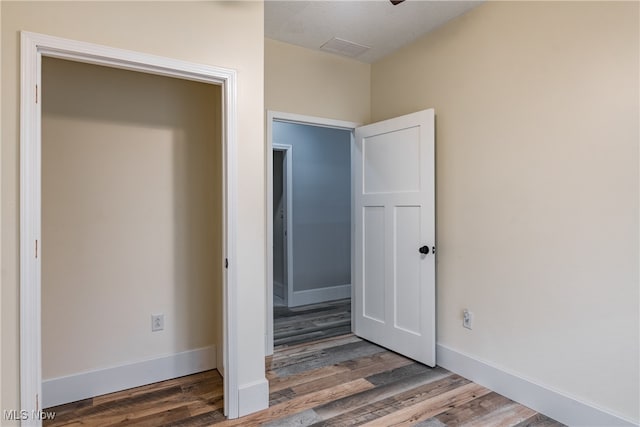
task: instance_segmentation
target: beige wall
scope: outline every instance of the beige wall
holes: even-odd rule
[[[638,2],[489,2],[372,66],[372,117],[375,121],[430,107],[436,108],[437,148],[438,342],[638,423],[639,253],[638,245],[639,37]],[[475,315],[473,331],[461,328],[461,310],[468,307]]]
[[[362,123],[368,123],[370,116],[370,65],[351,59],[327,53],[315,51],[269,39],[264,39],[265,51],[265,109]]]
[[[2,10],[2,142],[0,154],[2,158],[2,204],[1,211],[2,241],[2,409],[18,409],[19,391],[18,257],[19,189],[19,37],[18,30],[26,30],[201,63],[237,69],[238,75],[238,236],[236,263],[238,267],[238,303],[244,315],[239,321],[239,383],[241,387],[264,379],[264,331],[257,327],[264,320],[265,254],[264,160],[263,43],[263,4],[259,2],[4,2],[0,3]]]
[[[60,60],[45,58],[43,62],[42,95],[42,345],[43,380],[149,359],[207,346],[222,346],[222,201],[221,90],[218,86]],[[157,313],[165,314],[165,331],[151,332],[150,316]]]

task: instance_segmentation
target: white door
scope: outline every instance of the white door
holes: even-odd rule
[[[430,366],[435,366],[435,255],[434,138],[434,110],[430,109],[357,128],[355,134],[356,143],[353,155],[355,251],[353,275],[355,288],[354,331],[356,335]]]

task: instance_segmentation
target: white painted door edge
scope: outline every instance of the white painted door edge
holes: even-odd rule
[[[237,79],[235,70],[194,63],[126,50],[23,31],[21,37],[20,209],[20,405],[29,415],[41,410],[42,383],[41,360],[41,254],[37,254],[41,237],[41,102],[37,99],[41,86],[41,58],[45,56],[213,84],[221,85],[223,90],[223,135],[224,255],[229,261],[228,269],[223,269],[223,303],[224,335],[223,348],[225,412],[229,418],[238,418],[239,397],[237,357],[237,270],[236,266],[237,146]],[[22,425],[41,425],[41,420],[26,420]]]
[[[273,156],[270,154],[273,150],[273,121],[277,121],[340,129],[352,131],[360,125],[359,123],[290,113],[267,110],[266,129],[266,141],[267,139],[266,156],[266,198],[267,212],[266,219],[267,225],[266,248],[267,259],[266,278],[267,285],[266,290],[266,319],[265,342],[265,355],[273,355],[273,218],[271,213],[273,209]],[[354,248],[353,241],[354,235],[352,229],[352,253]],[[352,134],[351,146],[354,142]],[[289,286],[290,292],[292,292],[292,286]],[[352,212],[352,224],[353,222],[353,210]],[[292,294],[288,295],[292,298]],[[289,252],[292,252],[290,247]]]

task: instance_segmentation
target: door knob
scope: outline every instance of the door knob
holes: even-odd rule
[[[419,248],[419,252],[422,254],[429,254],[429,247],[427,246],[423,246]]]

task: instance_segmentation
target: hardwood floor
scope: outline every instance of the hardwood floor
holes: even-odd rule
[[[274,308],[274,346],[292,345],[345,334],[351,332],[351,299],[343,299],[322,303],[289,308],[283,306]]]
[[[46,409],[45,412],[55,412],[55,419],[43,422],[43,426],[136,426],[140,427],[171,426],[202,426],[225,420],[223,413],[223,386],[222,379],[217,371],[213,370],[189,376],[161,382]]]
[[[222,381],[216,370],[47,409],[57,413],[56,420],[45,422],[44,426],[259,426],[345,426],[358,425],[373,426],[410,425],[424,427],[463,426],[514,426],[549,427],[562,425],[534,411],[440,367],[429,368],[349,334],[308,343],[279,347],[273,356],[266,359],[267,376],[270,386],[270,408],[237,420],[225,420],[222,411]]]

